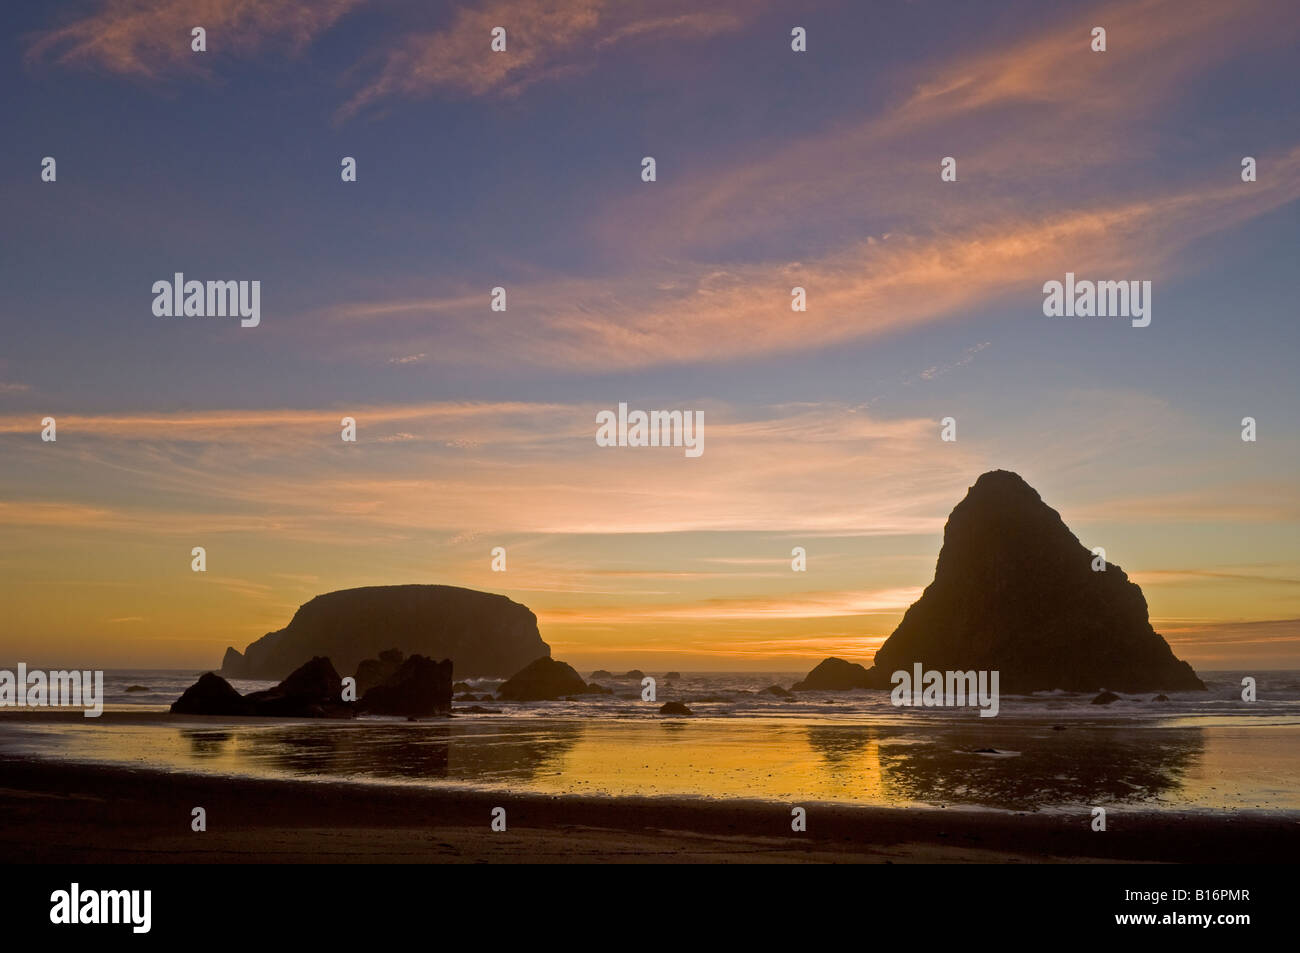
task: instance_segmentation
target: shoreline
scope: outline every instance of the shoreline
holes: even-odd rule
[[[791,832],[791,804],[746,800],[522,794],[322,780],[207,777],[151,769],[6,758],[0,783],[0,851],[9,863],[318,863],[536,862],[787,863],[814,862],[889,863],[1201,862],[1252,863],[1289,862],[1300,845],[1300,817],[1292,815],[1111,810],[1106,832],[1091,831],[1088,815],[807,804],[807,832]],[[507,831],[491,831],[491,811],[499,805],[507,810]],[[207,811],[207,832],[189,829],[195,805]]]

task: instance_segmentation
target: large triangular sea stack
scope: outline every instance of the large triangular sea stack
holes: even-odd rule
[[[1147,605],[1141,590],[1114,562],[1094,572],[1093,557],[1058,516],[1018,474],[999,470],[983,474],[949,516],[933,581],[876,654],[869,681],[876,687],[889,688],[891,673],[922,663],[926,670],[999,670],[1002,692],[1019,693],[1043,690],[1100,691],[1204,690],[1203,684],[1189,665],[1179,660],[1149,622]]]

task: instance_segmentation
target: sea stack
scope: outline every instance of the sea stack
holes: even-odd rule
[[[282,679],[306,658],[328,655],[343,672],[355,672],[362,660],[379,658],[382,651],[395,649],[406,655],[420,654],[432,659],[452,659],[458,677],[508,677],[531,661],[550,654],[550,647],[541,639],[535,616],[528,608],[501,595],[442,585],[400,585],[356,588],[320,594],[299,608],[287,626],[248,645],[243,653],[228,647],[221,670],[227,678]]]
[[[1187,663],[1179,660],[1149,622],[1147,604],[1139,587],[1114,562],[1095,572],[1095,558],[1031,486],[1013,472],[998,470],[982,474],[948,518],[933,580],[877,653],[869,677],[873,687],[890,688],[892,673],[921,663],[926,670],[998,670],[1003,693],[1025,693],[1042,690],[1145,692],[1203,690],[1205,686]]]

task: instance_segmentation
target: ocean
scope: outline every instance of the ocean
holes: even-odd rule
[[[761,716],[804,718],[812,716],[908,720],[920,717],[967,719],[975,712],[940,708],[894,708],[887,692],[871,691],[798,693],[792,702],[759,692],[775,684],[787,689],[805,676],[805,672],[683,672],[680,679],[665,680],[662,672],[645,671],[656,678],[656,704],[642,703],[639,679],[618,677],[598,680],[616,694],[584,696],[570,701],[516,703],[479,702],[517,717],[578,716],[612,718],[657,718],[657,707],[665,701],[683,701],[698,714],[713,717]],[[1300,716],[1300,670],[1278,671],[1211,671],[1198,673],[1208,688],[1205,692],[1167,693],[1168,703],[1153,703],[1154,692],[1124,695],[1104,708],[1090,704],[1096,693],[1043,692],[1028,695],[1003,695],[998,717],[1095,717],[1101,711],[1144,719],[1222,714],[1260,718],[1288,714]],[[105,708],[126,711],[145,709],[165,710],[203,673],[191,670],[105,670]],[[233,679],[230,683],[242,693],[274,687],[275,681]],[[504,679],[467,679],[472,694],[493,692]],[[1242,678],[1255,678],[1257,697],[1253,703],[1242,702]],[[127,691],[136,685],[148,691]],[[590,682],[592,673],[580,673]],[[457,708],[476,703],[456,703]]]

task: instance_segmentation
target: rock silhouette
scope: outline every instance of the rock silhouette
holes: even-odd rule
[[[299,608],[286,628],[273,632],[250,644],[243,653],[227,648],[221,673],[232,678],[282,679],[304,658],[327,654],[343,671],[354,672],[360,663],[388,649],[435,658],[451,658],[461,677],[506,677],[537,657],[550,655],[549,646],[541,639],[533,612],[503,596],[456,587],[436,585],[406,585],[353,588],[319,595]]]
[[[500,699],[515,701],[557,700],[566,696],[588,694],[588,686],[573,668],[566,663],[543,656],[530,663],[502,684],[496,693]]]
[[[223,678],[215,673],[209,672],[204,674],[170,706],[170,712],[178,714],[222,715],[227,716],[252,714],[251,706],[238,691]]]
[[[176,714],[275,717],[324,717],[347,718],[353,716],[353,706],[342,701],[341,679],[328,658],[315,657],[294,671],[289,677],[273,688],[242,696],[223,678],[210,672],[203,675],[172,704],[170,711]]]
[[[894,670],[910,670],[917,661],[928,670],[999,670],[1002,693],[1020,693],[1057,689],[1084,692],[1106,689],[1129,693],[1164,690],[1204,690],[1204,685],[1188,664],[1177,659],[1164,639],[1150,625],[1147,605],[1139,587],[1113,562],[1094,572],[1094,555],[1071,533],[1059,515],[1016,473],[998,470],[982,474],[949,516],[933,580],[877,653],[868,679],[873,687],[889,688]]]
[[[388,649],[377,654],[379,658],[365,659],[358,664],[355,675],[357,698],[363,698],[368,691],[395,675],[403,664],[404,656],[399,649]]]
[[[868,672],[862,665],[845,661],[836,657],[829,657],[815,667],[804,680],[795,683],[792,687],[792,691],[842,691],[858,688],[872,687]]]
[[[317,656],[295,670],[278,685],[270,689],[251,693],[243,699],[252,706],[253,715],[273,717],[353,717],[352,706],[342,701],[342,681],[329,658]]]
[[[438,662],[420,655],[413,655],[402,662],[398,669],[379,685],[371,688],[360,699],[358,710],[363,713],[412,717],[427,717],[451,712],[453,662],[448,659]]]

